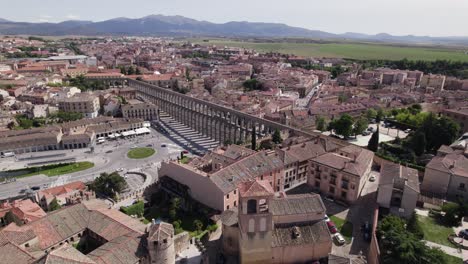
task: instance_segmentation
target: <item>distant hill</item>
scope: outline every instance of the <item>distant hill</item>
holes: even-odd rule
[[[99,22],[70,20],[58,23],[37,23],[15,22],[5,20],[0,18],[0,34],[7,35],[16,35],[20,34],[31,35],[50,35],[54,36],[67,35],[129,35],[152,36],[215,36],[238,37],[293,37],[338,40],[348,39],[351,40],[365,40],[381,42],[415,43],[436,44],[455,44],[468,45],[468,37],[443,37],[443,38],[423,36],[393,36],[385,33],[374,35],[355,33],[334,34],[322,31],[289,26],[281,23],[239,22],[229,22],[220,24],[197,20],[180,16],[149,15],[145,17],[134,19],[121,17]]]

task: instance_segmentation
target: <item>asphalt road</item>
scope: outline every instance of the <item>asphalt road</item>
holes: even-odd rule
[[[152,134],[130,139],[120,139],[117,141],[109,141],[95,147],[94,153],[89,153],[90,149],[67,150],[40,152],[32,155],[47,155],[55,153],[66,153],[66,158],[76,158],[77,161],[88,161],[96,163],[94,167],[84,171],[59,176],[49,177],[42,175],[34,176],[18,179],[12,182],[0,184],[0,199],[4,199],[18,196],[24,194],[24,190],[29,190],[34,186],[45,188],[62,185],[74,181],[91,181],[104,172],[110,173],[122,168],[126,171],[136,169],[140,169],[153,179],[153,181],[157,180],[157,170],[155,169],[162,161],[178,157],[183,148],[175,144],[169,139],[151,128]],[[145,159],[131,159],[126,156],[128,152],[133,146],[142,147],[152,144],[157,153]],[[29,161],[17,161],[13,158],[3,158],[0,163],[0,170],[6,170],[24,168]],[[142,179],[135,179],[136,175],[128,178],[130,187],[139,187],[138,183]],[[163,143],[167,147],[160,147]]]

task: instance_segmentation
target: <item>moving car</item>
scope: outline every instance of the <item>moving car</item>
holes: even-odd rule
[[[339,245],[344,245],[346,241],[345,240],[343,236],[339,233],[336,233],[334,236],[334,237],[336,241]]]
[[[167,147],[167,145],[165,144],[161,144],[161,147]]]
[[[332,234],[334,234],[338,232],[338,231],[335,224],[333,223],[335,222],[330,221],[326,222],[327,224],[327,226]]]

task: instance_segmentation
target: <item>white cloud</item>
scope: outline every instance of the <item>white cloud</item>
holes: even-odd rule
[[[71,20],[75,20],[81,18],[77,15],[72,14],[68,14],[66,17],[66,18]]]

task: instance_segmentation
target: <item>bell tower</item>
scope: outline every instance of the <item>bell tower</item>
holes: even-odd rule
[[[273,198],[274,192],[268,181],[251,181],[239,184],[239,203],[240,207],[238,212],[239,216],[239,240],[240,262],[244,264],[271,263],[272,256],[271,254],[272,232],[273,227],[272,214],[269,209],[269,204]]]

